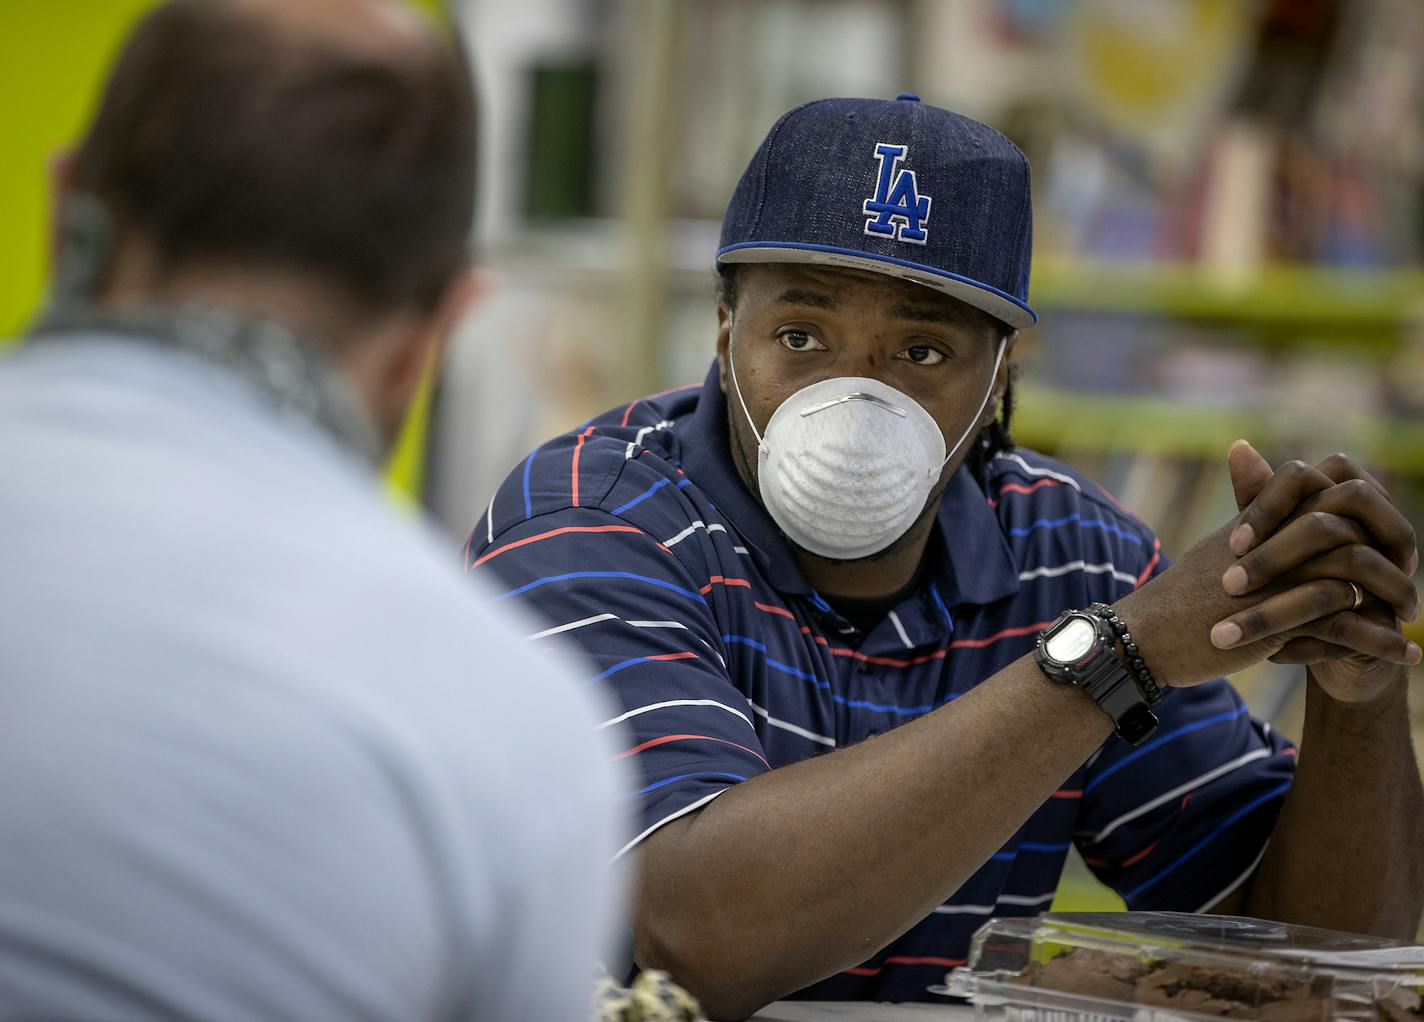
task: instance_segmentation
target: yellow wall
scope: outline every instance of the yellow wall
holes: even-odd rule
[[[43,294],[48,261],[49,201],[45,169],[51,155],[75,142],[93,110],[105,74],[129,26],[155,0],[0,0],[0,96],[4,96],[3,146],[0,150],[0,346],[16,335],[33,314]],[[429,391],[426,387],[392,460],[390,478],[397,490],[418,493]],[[413,0],[432,13],[441,11],[441,0]]]
[[[0,95],[5,97],[3,120],[3,157],[0,161],[0,305],[0,337],[11,338],[31,316],[43,291],[48,245],[48,192],[45,171],[50,155],[75,141],[93,108],[99,86],[126,28],[153,0],[5,0],[0,5]]]

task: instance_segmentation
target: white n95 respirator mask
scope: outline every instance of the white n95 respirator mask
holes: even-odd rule
[[[904,535],[922,511],[943,468],[972,433],[991,395],[1005,347],[1001,340],[984,397],[962,436],[947,453],[941,429],[927,410],[908,395],[880,381],[861,377],[837,377],[811,384],[788,397],[774,412],[763,433],[758,433],[742,397],[733,362],[729,367],[738,400],[758,442],[758,484],[762,502],[777,525],[798,546],[829,559],[857,559],[879,552]]]

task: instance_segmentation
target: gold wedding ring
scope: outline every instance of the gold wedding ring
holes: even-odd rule
[[[1363,592],[1359,585],[1353,582],[1348,582],[1354,594],[1354,601],[1351,610],[1355,610],[1359,608],[1364,598]]]

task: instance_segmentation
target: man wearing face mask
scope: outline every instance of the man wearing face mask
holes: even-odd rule
[[[747,168],[727,209],[718,253],[718,357],[703,385],[633,402],[533,451],[496,496],[473,534],[467,562],[549,619],[534,638],[572,640],[598,661],[587,683],[614,693],[624,708],[605,723],[640,770],[641,824],[624,847],[640,864],[633,928],[637,963],[667,968],[702,998],[713,1017],[740,1018],[777,997],[924,1001],[988,916],[1046,911],[1070,844],[1135,909],[1219,910],[1409,938],[1424,904],[1420,783],[1408,736],[1404,677],[1421,652],[1400,635],[1397,618],[1416,616],[1414,532],[1370,477],[1345,457],[1273,469],[1247,444],[1227,459],[1242,513],[1170,566],[1147,527],[1071,467],[1011,445],[1010,370],[1015,331],[1036,321],[1027,301],[1031,226],[1028,164],[1017,148],[988,127],[902,94],[896,101],[822,100],[778,120]],[[1267,658],[1309,665],[1304,754],[1250,715],[1223,675]]]
[[[534,656],[517,639],[528,623],[469,587],[436,539],[383,495],[378,469],[422,370],[469,299],[476,139],[469,70],[437,28],[404,4],[370,0],[172,0],[143,17],[125,46],[77,153],[58,164],[59,255],[52,301],[26,336],[0,360],[0,893],[0,1013],[9,1018],[137,1020],[564,1020],[584,1017],[593,962],[615,922],[616,783],[592,698],[573,689],[570,668]]]

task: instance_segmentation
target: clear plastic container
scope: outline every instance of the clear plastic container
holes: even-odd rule
[[[979,1014],[998,1022],[1212,1022],[1224,1018],[1282,1022],[1424,1022],[1424,948],[1368,937],[1244,918],[1176,913],[1088,913],[991,920],[974,936],[967,964],[948,974],[946,986],[930,988],[936,993],[968,998]]]

